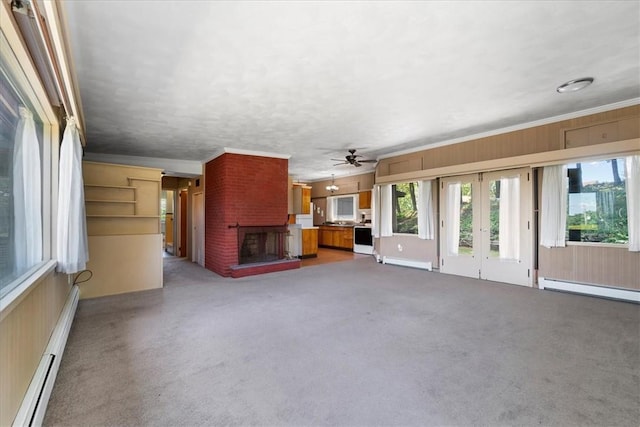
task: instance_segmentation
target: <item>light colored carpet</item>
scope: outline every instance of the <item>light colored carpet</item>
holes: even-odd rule
[[[135,425],[170,426],[223,425],[358,426],[389,425],[637,425],[640,418],[640,307],[632,304],[506,285],[375,263],[370,258],[239,279],[224,279],[185,260],[165,259],[165,289],[81,301],[45,419],[45,425]]]

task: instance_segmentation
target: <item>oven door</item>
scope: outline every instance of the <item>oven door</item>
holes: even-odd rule
[[[372,231],[371,227],[363,227],[355,226],[354,229],[354,252],[358,253],[369,254],[373,254],[373,246]]]

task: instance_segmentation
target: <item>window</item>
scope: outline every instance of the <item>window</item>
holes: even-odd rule
[[[333,199],[332,216],[332,221],[356,221],[356,209],[357,197],[354,195],[349,195],[347,196],[338,196],[330,197],[330,199]]]
[[[416,182],[394,184],[392,187],[392,191],[393,233],[418,234],[418,213],[417,186]]]
[[[625,173],[624,158],[572,164],[568,164],[568,192],[566,237],[568,241],[583,242],[595,242],[621,244],[628,244],[627,209],[625,183]]]
[[[52,179],[44,174],[50,169],[42,167],[46,161],[51,162],[51,145],[44,142],[50,140],[52,134],[50,120],[44,118],[44,109],[10,48],[4,33],[0,33],[1,52],[0,71],[0,297],[3,297],[22,282],[22,277],[50,257],[50,237],[44,232],[51,229],[49,199],[44,204],[43,195],[49,193]]]

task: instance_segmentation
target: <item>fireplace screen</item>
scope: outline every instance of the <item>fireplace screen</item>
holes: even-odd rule
[[[286,231],[286,226],[252,226],[250,227],[238,227],[238,252],[239,264],[244,264],[270,262],[280,260],[285,258],[284,244]]]

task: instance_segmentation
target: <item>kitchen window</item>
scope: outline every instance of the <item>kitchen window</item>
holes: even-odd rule
[[[598,161],[569,164],[567,168],[568,172],[568,192],[566,238],[569,242],[582,242],[626,244],[629,238],[627,220],[627,199],[625,183],[625,163],[623,158]]]
[[[337,221],[356,221],[356,208],[358,199],[356,195],[348,195],[346,196],[331,196],[327,198],[328,202],[328,211],[331,216],[330,221],[334,222]]]

